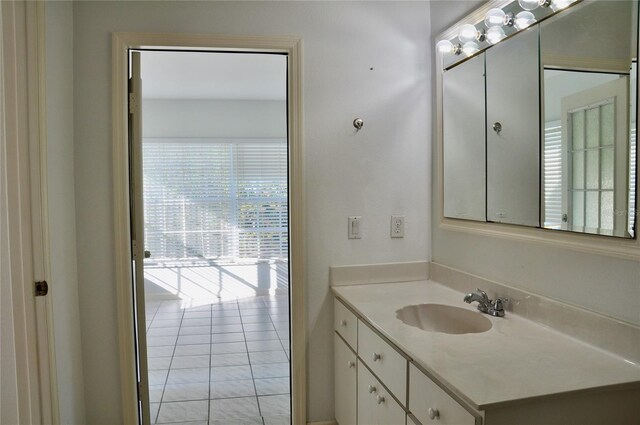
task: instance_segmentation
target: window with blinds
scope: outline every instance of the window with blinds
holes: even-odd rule
[[[152,252],[154,259],[176,260],[187,259],[212,259],[226,261],[261,259],[286,259],[288,255],[287,147],[286,140],[223,141],[198,139],[147,139],[143,141],[144,210],[145,221],[145,247]]]
[[[544,145],[544,227],[554,229],[561,229],[562,221],[562,132],[560,121],[545,122]]]

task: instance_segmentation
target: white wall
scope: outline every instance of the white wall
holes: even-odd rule
[[[437,216],[440,207],[437,194],[439,185],[438,176],[434,173],[432,180],[433,185],[432,210],[432,259],[437,262],[536,293],[586,308],[640,325],[640,310],[637,305],[640,298],[640,262],[618,259],[605,256],[582,253],[566,249],[457,232],[445,231],[438,227]],[[438,34],[478,6],[482,2],[456,1],[433,1],[431,5],[431,28],[435,43]]]
[[[46,70],[46,117],[48,204],[48,212],[51,264],[51,291],[55,340],[56,370],[61,424],[85,423],[83,379],[76,255],[76,237],[74,175],[72,164],[74,159],[73,106],[73,7],[71,2],[45,2]]]
[[[78,257],[87,417],[89,424],[121,423],[121,413],[113,242],[111,126],[111,31],[150,31],[258,35],[293,35],[303,38],[303,67],[305,160],[308,263],[307,301],[309,381],[308,416],[313,421],[333,419],[332,303],[328,285],[329,265],[418,260],[429,258],[430,116],[429,3],[421,2],[108,2],[78,2],[74,4],[75,175]],[[346,239],[347,215],[363,215],[364,238],[360,240]],[[406,238],[391,240],[390,235],[390,214],[406,214]],[[364,129],[356,135],[351,124],[355,117],[364,118]]]
[[[204,100],[182,99],[143,99],[143,137],[228,137],[251,138],[286,138],[287,134],[286,109],[286,102],[274,100]]]

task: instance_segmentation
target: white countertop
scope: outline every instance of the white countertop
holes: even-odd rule
[[[463,294],[433,281],[339,286],[332,287],[334,293],[441,383],[478,410],[485,410],[506,403],[556,394],[610,388],[640,388],[640,366],[508,312],[503,319],[485,315],[494,324],[488,332],[457,335],[425,331],[405,324],[396,317],[396,310],[408,305],[430,303],[447,304],[477,312],[476,307],[463,302]]]

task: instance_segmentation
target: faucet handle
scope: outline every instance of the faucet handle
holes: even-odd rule
[[[504,304],[505,304],[510,300],[506,299],[508,298],[496,297],[496,299],[492,301],[492,306],[495,311],[504,311]]]
[[[508,298],[500,297],[496,297],[496,300],[495,298],[494,303],[496,303],[505,304],[509,302],[509,300]]]

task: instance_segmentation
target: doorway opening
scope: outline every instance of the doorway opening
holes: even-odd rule
[[[289,158],[287,96],[287,55],[270,53],[153,50],[132,52],[133,74],[139,61],[140,87],[139,117],[132,119],[131,203],[133,248],[145,253],[134,260],[136,294],[138,371],[140,389],[142,423],[198,422],[216,424],[244,423],[291,424],[289,244]]]

